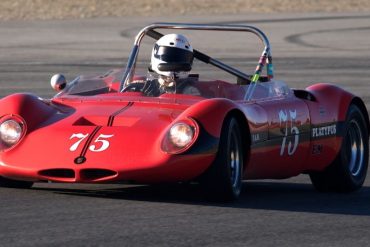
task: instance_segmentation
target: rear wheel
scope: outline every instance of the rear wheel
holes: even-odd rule
[[[369,136],[365,119],[360,109],[355,105],[351,105],[347,114],[347,117],[344,126],[344,134],[341,148],[336,158],[331,165],[321,172],[315,172],[310,174],[311,181],[317,190],[322,191],[350,192],[361,188],[366,177],[368,164],[369,150]]]
[[[0,187],[17,188],[31,188],[33,184],[33,182],[23,181],[14,180],[5,178],[4,177],[0,177]]]
[[[225,120],[222,130],[219,146],[219,149],[215,160],[213,163],[204,175],[201,181],[206,197],[211,200],[222,201],[228,201],[236,199],[240,195],[242,188],[242,184],[244,156],[243,153],[240,127],[236,119],[232,117]]]

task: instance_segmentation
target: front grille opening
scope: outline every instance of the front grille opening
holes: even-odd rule
[[[107,177],[111,177],[117,175],[117,172],[111,170],[103,169],[84,169],[80,171],[80,175],[83,180],[97,180],[102,179]]]
[[[38,173],[42,176],[58,178],[75,178],[75,174],[74,170],[70,169],[50,169],[46,170],[43,170]]]

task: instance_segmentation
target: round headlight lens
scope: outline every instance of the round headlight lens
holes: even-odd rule
[[[185,123],[178,123],[174,125],[170,128],[169,135],[169,139],[172,143],[174,145],[177,147],[182,148],[186,146],[193,140],[194,134],[194,128],[191,126]]]
[[[19,141],[22,136],[22,128],[21,124],[14,120],[10,119],[9,119],[0,124],[0,136],[1,140],[5,145],[10,146],[14,145],[15,144]]]

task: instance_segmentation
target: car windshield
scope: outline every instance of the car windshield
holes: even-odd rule
[[[266,77],[260,76],[260,82],[249,84],[250,80],[243,79],[218,67],[202,61],[195,57],[189,72],[184,72],[176,73],[171,76],[158,75],[151,66],[152,64],[151,58],[153,49],[155,42],[152,38],[145,36],[140,46],[140,51],[137,56],[136,62],[131,69],[132,73],[125,82],[122,92],[121,83],[125,73],[125,69],[113,69],[101,75],[86,77],[88,76],[81,76],[70,82],[64,90],[55,97],[71,96],[93,96],[101,94],[110,95],[108,94],[121,95],[132,95],[146,97],[161,97],[167,95],[191,95],[195,97],[208,98],[227,98],[231,100],[254,100],[285,96],[291,94],[291,91],[287,85],[280,81],[270,80]],[[201,50],[205,55],[222,62],[238,71],[242,71],[247,79],[248,77],[245,71],[255,71],[256,59],[260,54],[260,49],[255,48],[260,46],[259,40],[254,39],[245,41],[242,45],[235,41],[240,33],[228,33],[229,37],[228,42],[231,44],[226,46],[221,42],[223,48],[217,48],[211,45],[213,40],[223,39],[222,32],[215,33],[211,33],[205,36],[200,32],[194,34],[190,31],[185,33],[190,40],[193,48]],[[235,53],[235,49],[240,50],[245,50],[245,53]],[[179,63],[174,63],[173,72],[175,72]],[[250,96],[249,92],[253,92]]]
[[[195,74],[188,74],[186,77],[177,79],[175,82],[169,83],[167,87],[163,86],[158,82],[162,79],[153,72],[141,72],[136,75],[130,84],[127,91],[122,93],[122,97],[126,93],[135,92],[144,97],[159,97],[165,94],[173,94],[192,95],[197,97],[210,98],[227,98],[231,100],[245,100],[246,94],[250,85],[244,85],[236,80],[232,82],[220,79],[212,79]],[[80,76],[69,83],[66,89],[55,97],[60,97],[68,95],[81,96],[92,96],[102,94],[110,94],[119,92],[119,88],[120,80],[124,70],[117,69],[111,70],[104,74],[90,77]],[[254,100],[285,96],[291,94],[291,90],[283,81],[270,80],[272,81],[261,82],[257,83],[250,99]]]

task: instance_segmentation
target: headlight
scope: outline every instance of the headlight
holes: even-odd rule
[[[180,148],[182,148],[189,144],[192,140],[194,136],[194,130],[192,127],[185,123],[178,123],[174,125],[173,125],[170,130],[169,133],[169,138],[172,143],[176,146]]]
[[[179,153],[184,151],[188,149],[195,141],[198,134],[198,126],[195,121],[191,119],[187,119],[176,123],[170,127],[162,143],[162,148],[165,152],[172,153]]]
[[[1,149],[7,149],[12,147],[20,141],[24,134],[25,126],[22,120],[17,117],[13,116],[9,116],[11,117],[4,118],[0,120],[0,129]]]

